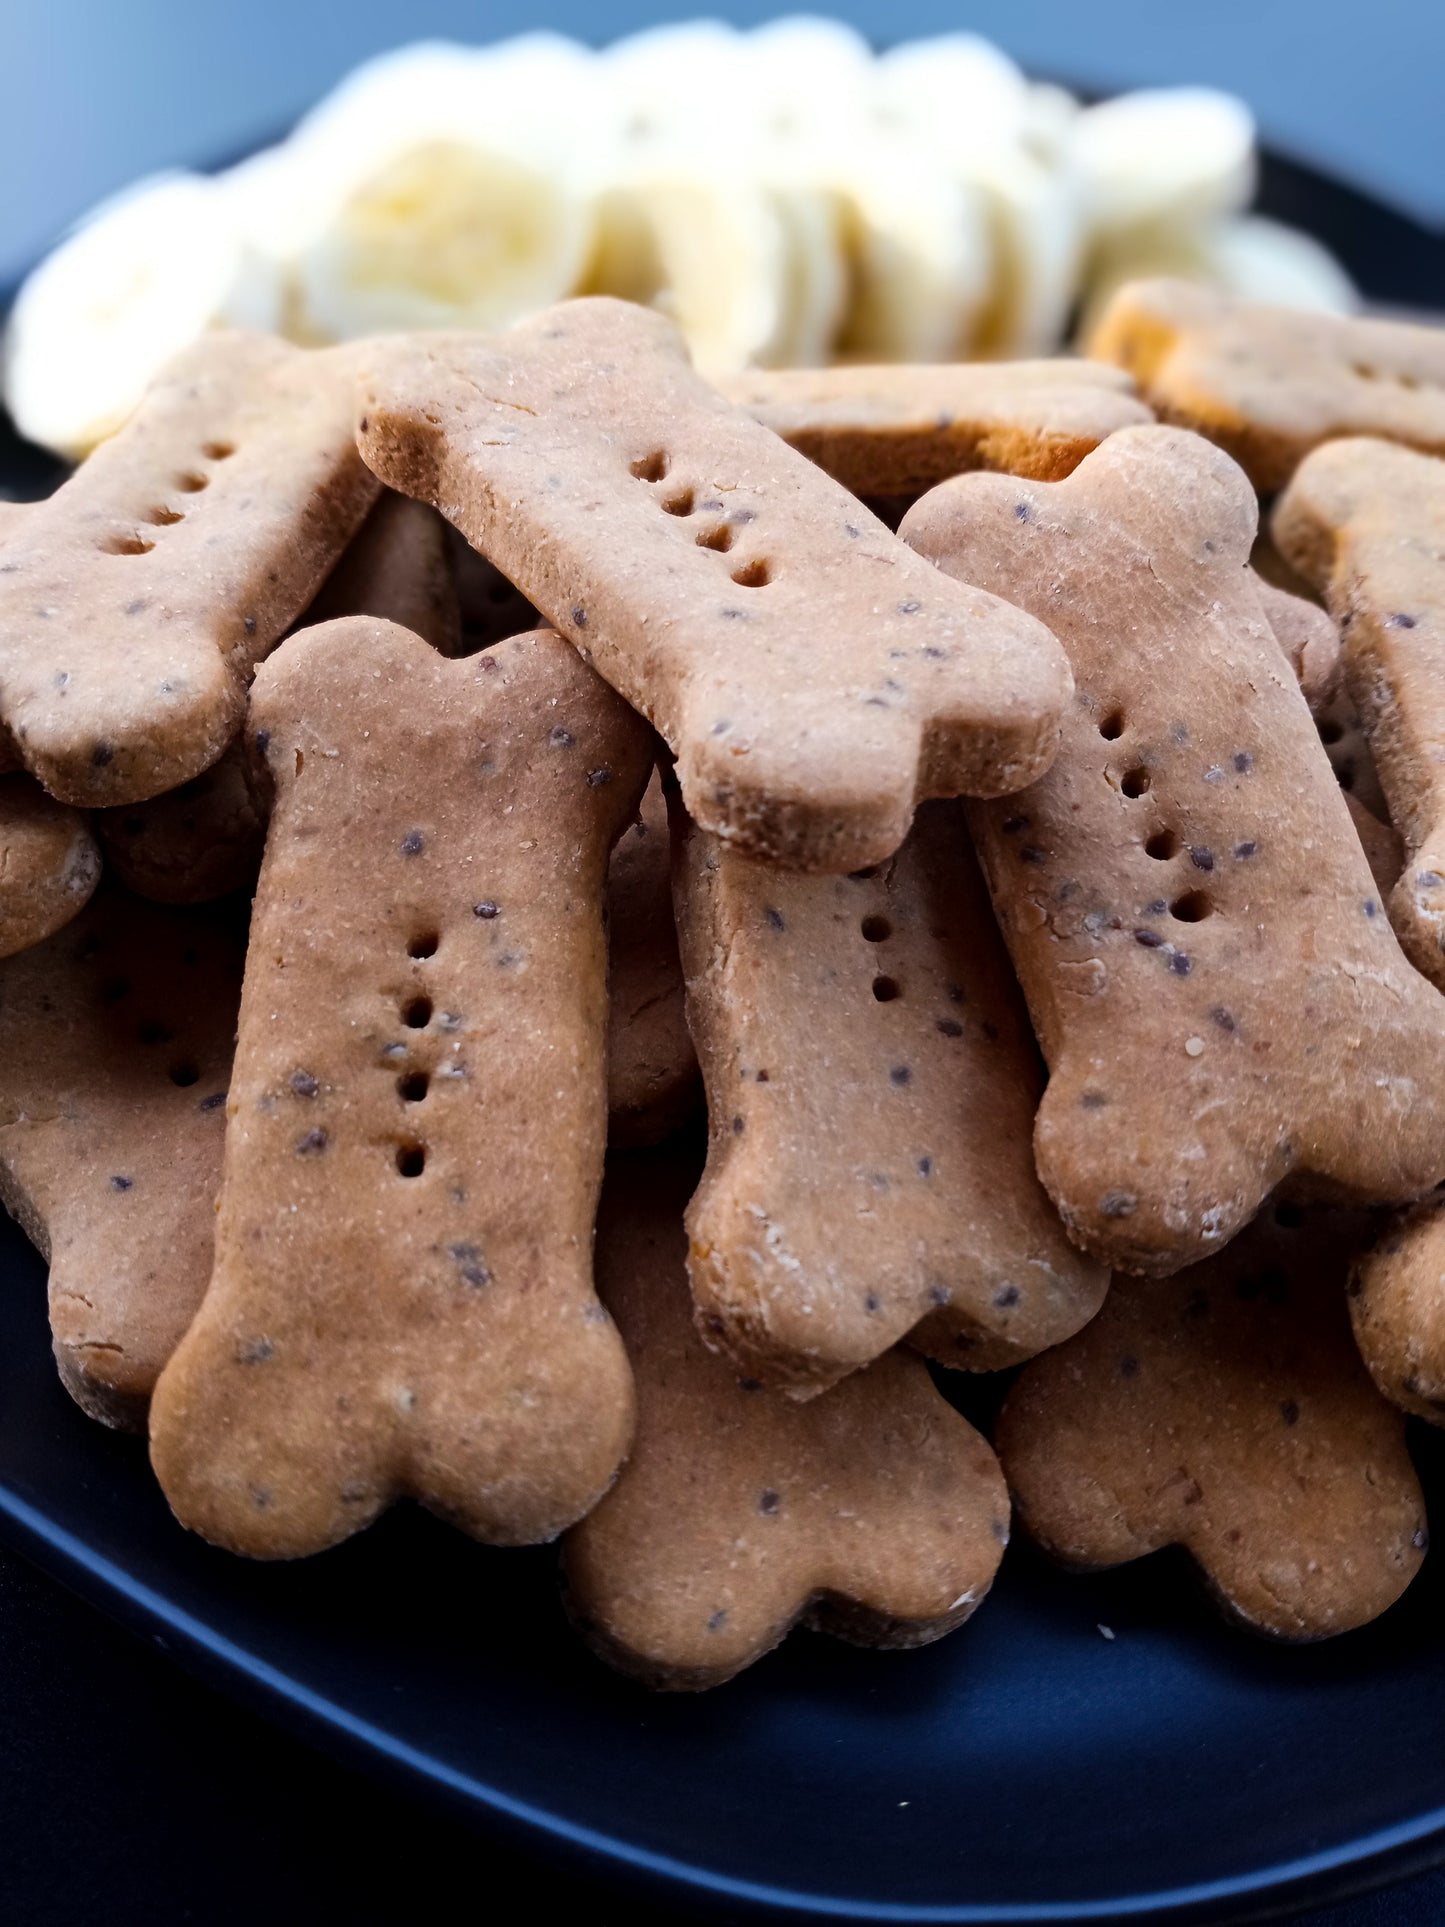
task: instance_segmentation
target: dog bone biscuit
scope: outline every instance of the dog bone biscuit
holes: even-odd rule
[[[26,774],[0,775],[0,959],[42,942],[83,910],[101,876],[100,854],[84,814],[57,802]]]
[[[1382,898],[1388,902],[1400,878],[1404,863],[1403,841],[1390,824],[1382,821],[1352,794],[1346,791],[1345,800],[1372,875]]]
[[[921,1358],[894,1351],[805,1406],[767,1393],[703,1347],[690,1317],[681,1211],[697,1168],[694,1157],[671,1153],[611,1160],[598,1227],[598,1288],[621,1328],[639,1385],[634,1450],[614,1487],[564,1541],[563,1566],[568,1605],[589,1643],[608,1661],[656,1686],[692,1690],[719,1684],[777,1645],[799,1620],[859,1644],[902,1649],[938,1638],[968,1617],[987,1593],[1008,1537],[1008,1497],[989,1445],[935,1391]]]
[[[367,461],[389,485],[436,504],[668,740],[692,817],[739,848],[798,869],[846,871],[888,856],[902,840],[916,804],[929,794],[1006,793],[1037,776],[1051,761],[1070,680],[1061,649],[1042,625],[980,590],[940,581],[838,485],[702,382],[689,367],[680,336],[661,315],[601,297],[561,305],[495,338],[431,337],[373,346],[371,373],[363,380],[359,440]]]
[[[60,800],[90,806],[133,802],[176,787],[214,762],[241,724],[249,673],[307,604],[376,496],[376,485],[352,446],[348,360],[294,349],[274,338],[220,333],[204,336],[157,379],[137,414],[46,501],[30,506],[0,553],[0,713],[26,766]]]
[[[1350,1273],[1349,1300],[1354,1337],[1360,1353],[1377,1386],[1395,1405],[1436,1425],[1445,1424],[1445,1207],[1438,1193],[1401,1211],[1381,1227],[1376,1241],[1359,1254]]]
[[[697,1060],[686,1022],[683,978],[672,908],[668,814],[660,780],[655,773],[643,798],[638,821],[626,830],[614,848],[608,872],[609,994],[608,1049],[609,1143],[617,1148],[659,1143],[687,1120],[697,1108],[701,1088]]]
[[[385,489],[314,599],[304,618],[307,626],[351,615],[368,615],[387,620],[417,635],[446,657],[461,654],[460,618],[448,525],[425,505]]]
[[[1322,442],[1345,435],[1374,435],[1445,454],[1445,331],[1432,327],[1256,305],[1205,287],[1179,281],[1144,281],[1127,285],[1114,297],[1089,342],[1089,354],[1127,369],[1160,418],[1199,431],[1235,456],[1261,494],[1284,488],[1300,461]]]
[[[974,859],[958,802],[925,804],[900,852],[871,873],[842,878],[788,874],[739,855],[680,820],[675,890],[691,1029],[707,1081],[711,1144],[705,1176],[688,1213],[689,1267],[701,1333],[752,1376],[806,1396],[879,1356],[907,1334],[945,1364],[993,1371],[1066,1338],[1098,1310],[1108,1275],[1073,1249],[1034,1171],[1030,1138],[1043,1070]]]
[[[590,1242],[605,1139],[605,962],[602,904],[608,848],[637,808],[655,753],[651,733],[557,635],[534,632],[471,659],[448,661],[393,624],[355,617],[299,633],[260,672],[252,695],[250,730],[276,786],[244,985],[211,1284],[198,1316],[155,1391],[152,1460],[177,1516],[212,1542],[258,1557],[301,1556],[348,1536],[405,1493],[479,1537],[508,1544],[548,1539],[574,1521],[607,1486],[627,1446],[633,1412],[630,1375],[618,1336],[591,1291]]]
[[[1120,431],[1057,485],[974,474],[943,485],[912,510],[904,532],[924,553],[1049,615],[1071,652],[1078,690],[1054,769],[1024,794],[970,812],[982,863],[1051,1074],[1034,1131],[1039,1173],[1076,1240],[1123,1270],[1163,1275],[1207,1255],[1245,1225],[1271,1190],[1293,1171],[1336,1198],[1406,1202],[1445,1176],[1445,1003],[1402,957],[1304,701],[1266,622],[1247,560],[1257,510],[1243,475],[1227,455],[1181,429],[1149,427]]]
[[[1312,714],[1318,715],[1337,693],[1340,683],[1342,653],[1339,632],[1328,614],[1316,604],[1278,588],[1256,574],[1255,586],[1266,620],[1294,670]]]
[[[248,773],[245,745],[238,736],[214,764],[184,785],[142,803],[97,812],[95,820],[112,867],[128,888],[157,902],[204,902],[254,884],[264,843],[265,821]],[[369,615],[399,624],[447,655],[459,654],[460,630],[445,523],[423,505],[387,491],[370,512],[308,610],[306,626],[345,615]]]
[[[60,1377],[83,1409],[109,1424],[142,1430],[153,1383],[199,1305],[210,1270],[230,1064],[244,948],[243,927],[235,910],[160,910],[106,883],[74,922],[44,943],[0,964],[0,1197],[50,1263],[50,1317]]]
[[[176,904],[203,903],[254,885],[265,836],[265,821],[249,782],[244,741],[238,736],[215,763],[180,787],[144,802],[95,812],[94,820],[110,867],[128,890],[156,902]]]
[[[1067,1344],[1028,1365],[1010,1393],[997,1426],[997,1442],[1022,1527],[1053,1556],[1076,1568],[1112,1567],[1171,1544],[1186,1547],[1226,1612],[1259,1632],[1284,1640],[1315,1640],[1364,1624],[1393,1604],[1419,1570],[1426,1542],[1425,1504],[1406,1446],[1403,1420],[1372,1386],[1351,1341],[1342,1288],[1349,1255],[1362,1229],[1340,1213],[1284,1207],[1258,1220],[1229,1250],[1166,1283],[1117,1278],[1098,1318]]]
[[[1335,441],[1308,458],[1275,509],[1274,539],[1293,563],[1323,590],[1345,637],[1345,680],[1359,713],[1394,825],[1404,841],[1407,864],[1390,900],[1390,915],[1408,957],[1436,984],[1445,988],[1445,782],[1440,746],[1445,729],[1445,462],[1385,442],[1359,439]]]
[[[722,392],[857,496],[915,495],[956,473],[982,468],[1059,480],[1115,429],[1152,419],[1126,374],[1099,363],[1060,359],[1043,361],[749,370],[722,383]]]

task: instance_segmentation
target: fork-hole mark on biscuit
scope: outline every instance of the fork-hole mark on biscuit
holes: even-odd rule
[[[772,579],[770,566],[766,560],[756,559],[743,565],[732,574],[732,581],[739,586],[748,587],[765,587]]]
[[[1180,846],[1179,839],[1172,831],[1165,829],[1152,834],[1145,842],[1145,850],[1148,856],[1159,861],[1169,861],[1179,854]]]
[[[1208,893],[1200,890],[1185,892],[1170,905],[1170,914],[1175,920],[1190,923],[1202,922],[1213,914],[1214,905]]]
[[[872,985],[873,998],[881,1003],[891,1002],[901,997],[902,993],[901,985],[896,979],[882,974],[874,979]]]
[[[116,978],[108,981],[102,986],[99,994],[101,1002],[105,1004],[114,1004],[124,1000],[131,992],[131,983],[123,978]]]
[[[1125,721],[1122,711],[1115,709],[1105,716],[1099,724],[1099,734],[1106,740],[1116,740],[1124,733]]]
[[[1149,771],[1142,766],[1136,766],[1126,771],[1121,779],[1120,785],[1123,795],[1131,799],[1136,799],[1146,794],[1151,786],[1151,777]]]
[[[433,1007],[431,1000],[425,997],[418,997],[411,1000],[402,1008],[402,1022],[408,1027],[414,1029],[423,1029],[431,1022]]]
[[[661,482],[669,472],[669,460],[665,451],[655,451],[630,463],[630,472],[635,478],[651,483]]]
[[[860,927],[862,935],[867,942],[878,943],[886,941],[892,934],[892,925],[888,918],[881,915],[871,914],[863,918]]]
[[[435,955],[439,945],[439,934],[434,931],[426,931],[412,938],[408,945],[408,955],[415,960],[424,960]]]
[[[188,471],[177,477],[175,486],[183,492],[190,493],[201,492],[209,486],[209,477],[198,472]]]
[[[108,537],[100,545],[103,552],[119,556],[131,556],[142,555],[150,552],[155,548],[155,543],[136,534]]]
[[[183,513],[162,505],[149,510],[143,518],[150,524],[156,526],[170,526],[185,520]]]
[[[675,516],[686,517],[693,513],[695,502],[694,491],[690,488],[683,488],[672,495],[662,499],[661,506],[665,512]]]
[[[1344,733],[1343,726],[1336,719],[1326,719],[1318,725],[1318,732],[1322,743],[1327,746],[1335,745],[1341,741]]]
[[[187,1088],[196,1084],[199,1080],[200,1074],[198,1066],[188,1061],[183,1061],[171,1066],[169,1073],[170,1082],[179,1088]]]
[[[426,1150],[424,1145],[416,1142],[408,1142],[398,1145],[395,1158],[396,1168],[400,1176],[410,1179],[417,1178],[423,1174],[426,1163]]]
[[[420,1102],[426,1098],[429,1088],[429,1074],[422,1069],[406,1073],[398,1079],[397,1086],[398,1092],[404,1102],[411,1103]]]
[[[174,1041],[174,1032],[156,1020],[148,1020],[138,1025],[137,1038],[142,1045],[149,1046]]]
[[[218,462],[226,460],[235,454],[236,448],[234,443],[222,440],[207,441],[203,446],[202,452],[207,460]]]
[[[724,553],[731,549],[734,538],[734,532],[728,523],[724,522],[711,528],[699,532],[695,539],[697,545],[719,553]]]

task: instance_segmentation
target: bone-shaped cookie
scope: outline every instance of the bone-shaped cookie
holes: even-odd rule
[[[970,812],[981,860],[1051,1074],[1034,1132],[1039,1174],[1079,1243],[1125,1270],[1164,1274],[1207,1255],[1245,1225],[1274,1186],[1291,1175],[1335,1196],[1405,1202],[1445,1176],[1445,1000],[1402,957],[1302,695],[1267,625],[1247,561],[1257,511],[1244,475],[1222,451],[1180,429],[1149,427],[1120,431],[1057,485],[974,474],[943,485],[912,510],[904,532],[927,555],[1049,617],[1069,648],[1078,685],[1059,757],[1046,779],[1020,795]]]
[[[697,1169],[694,1156],[669,1152],[611,1160],[598,1224],[598,1290],[621,1328],[638,1382],[638,1424],[632,1454],[613,1488],[564,1541],[563,1566],[569,1606],[585,1637],[610,1662],[660,1688],[699,1689],[723,1682],[773,1647],[800,1621],[860,1644],[901,1649],[934,1640],[967,1619],[987,1593],[1008,1537],[1008,1500],[997,1462],[984,1440],[938,1395],[920,1358],[894,1351],[804,1406],[766,1391],[703,1346],[690,1317],[682,1210]]]
[[[1257,305],[1208,288],[1179,281],[1146,281],[1127,285],[1115,296],[1089,341],[1089,354],[1127,369],[1159,417],[1203,433],[1236,457],[1260,493],[1273,493],[1286,485],[1300,461],[1321,443],[1340,436],[1373,435],[1445,454],[1445,329]]]
[[[479,1537],[508,1544],[550,1538],[580,1515],[608,1484],[627,1446],[632,1416],[631,1376],[616,1332],[592,1293],[590,1245],[606,1128],[603,893],[608,849],[639,803],[655,750],[651,732],[554,633],[524,635],[475,658],[449,662],[394,625],[356,617],[303,632],[286,643],[256,679],[249,728],[276,786],[243,992],[212,1277],[201,1311],[156,1389],[151,1421],[152,1461],[181,1521],[216,1543],[260,1558],[304,1555],[345,1537],[407,1493]]]
[[[62,1380],[85,1411],[111,1425],[142,1430],[152,1386],[201,1300],[210,1271],[228,1082],[244,951],[244,923],[232,905],[201,911],[159,910],[107,882],[76,920],[40,946],[0,963],[0,1196],[50,1262],[49,1299],[55,1353]]]
[[[96,812],[95,820],[111,866],[127,887],[158,902],[204,902],[254,883],[265,837],[264,813],[249,779],[245,745],[238,736],[216,762],[191,781],[144,802]],[[459,654],[461,636],[446,524],[424,505],[386,490],[358,530],[307,612],[306,625],[347,615],[368,615],[400,624],[446,655]]]
[[[1445,1424],[1445,1205],[1438,1194],[1399,1212],[1380,1227],[1375,1241],[1361,1252],[1353,1266],[1349,1286],[1350,1313],[1357,1347],[1377,1386],[1395,1405],[1436,1425]]]
[[[1255,586],[1263,613],[1279,645],[1290,662],[1312,714],[1317,716],[1333,699],[1339,687],[1342,662],[1341,635],[1327,612],[1316,604],[1274,586],[1264,578],[1256,575]]]
[[[1044,1079],[1037,1051],[972,853],[961,804],[926,804],[899,852],[875,870],[846,878],[797,876],[737,855],[679,816],[675,892],[691,1029],[707,1083],[711,1142],[705,1176],[688,1214],[689,1267],[701,1333],[754,1377],[805,1394],[819,1391],[910,1335],[946,1364],[987,1371],[1015,1363],[1075,1332],[1099,1307],[1108,1275],[1073,1248],[1034,1170],[1030,1134]]]
[[[645,794],[637,821],[624,832],[613,851],[608,877],[609,993],[608,1049],[609,1143],[617,1148],[656,1144],[688,1120],[700,1103],[701,1088],[696,1054],[687,1027],[682,970],[672,908],[668,814],[660,780],[655,774]]]
[[[1425,1505],[1406,1446],[1402,1417],[1376,1391],[1355,1352],[1344,1307],[1345,1270],[1364,1228],[1348,1214],[1284,1206],[1258,1220],[1229,1250],[1166,1283],[1116,1278],[1100,1316],[1074,1339],[1028,1366],[1009,1395],[995,1434],[1021,1526],[1051,1554],[1074,1568],[1111,1567],[1172,1544],[1186,1547],[1226,1612],[1258,1631],[1285,1640],[1319,1639],[1367,1623],[1393,1603],[1418,1571],[1426,1543]]]
[[[1115,429],[1151,420],[1151,412],[1137,397],[1129,375],[1101,364],[1063,358],[1043,361],[750,370],[724,381],[721,391],[858,496],[914,495],[955,474],[981,468],[1059,480]]]
[[[885,858],[901,843],[916,804],[932,794],[1003,794],[1038,776],[1052,759],[1070,680],[1062,652],[1043,626],[981,590],[940,582],[846,491],[694,375],[677,331],[660,315],[610,299],[565,303],[498,337],[427,337],[372,345],[361,389],[358,441],[369,464],[391,486],[435,504],[667,738],[693,819],[738,847],[800,869],[843,872]]]
[[[0,959],[12,955],[48,938],[84,909],[100,878],[101,858],[87,819],[81,812],[53,800],[29,775],[14,773],[0,776]]]
[[[1408,955],[1436,984],[1445,987],[1445,645],[1445,462],[1377,440],[1354,439],[1334,442],[1307,458],[1274,512],[1274,538],[1288,558],[1324,592],[1345,636],[1345,673],[1350,695],[1359,713],[1394,825],[1404,839],[1408,862],[1390,901],[1391,918]]]
[[[309,602],[374,499],[377,487],[352,446],[349,366],[341,351],[307,354],[270,337],[219,333],[206,336],[167,367],[127,426],[0,540],[0,715],[25,765],[57,798],[80,805],[126,804],[178,786],[214,762],[240,726],[250,672]]]

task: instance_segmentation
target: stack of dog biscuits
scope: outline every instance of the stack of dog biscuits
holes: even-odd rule
[[[0,1195],[47,1256],[59,1374],[87,1413],[148,1434],[154,1470],[181,1525],[252,1559],[316,1555],[406,1498],[491,1545],[558,1540],[567,1609],[600,1656],[655,1687],[696,1690],[729,1679],[803,1624],[867,1646],[908,1649],[952,1632],[985,1600],[1015,1523],[1064,1565],[1096,1568],[1182,1545],[1234,1620],[1280,1640],[1340,1634],[1386,1611],[1416,1576],[1429,1532],[1404,1414],[1445,1423],[1445,476],[1445,337],[1431,330],[1276,314],[1163,283],[1120,292],[1084,362],[763,373],[709,388],[659,315],[606,298],[568,302],[501,336],[392,337],[314,354],[238,333],[207,336],[51,500],[4,511],[0,539]],[[958,1373],[1010,1375],[991,1442],[949,1400]]]

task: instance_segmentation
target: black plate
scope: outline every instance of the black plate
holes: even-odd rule
[[[42,1264],[12,1225],[0,1227],[0,1533],[50,1572],[197,1671],[328,1746],[513,1836],[693,1907],[915,1922],[1071,1921],[1149,1916],[1235,1919],[1348,1892],[1445,1857],[1445,1573],[1437,1556],[1400,1605],[1372,1627],[1319,1648],[1272,1648],[1224,1628],[1168,1555],[1106,1577],[1067,1580],[1015,1546],[989,1605],[962,1634],[913,1654],[871,1655],[803,1634],[725,1690],[697,1698],[654,1697],[612,1676],[578,1647],[557,1606],[553,1554],[482,1549],[402,1508],[354,1542],[298,1567],[254,1567],[209,1550],[175,1526],[149,1474],[142,1445],[91,1425],[60,1390],[49,1354]],[[1265,206],[1320,232],[1377,300],[1445,309],[1445,240],[1292,163],[1269,162]],[[0,493],[39,494],[53,472],[11,436],[0,440]],[[1445,1466],[1445,1440],[1416,1441],[1430,1485]]]

